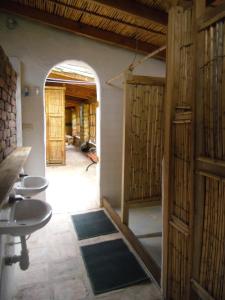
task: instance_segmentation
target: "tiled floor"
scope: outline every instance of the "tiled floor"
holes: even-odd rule
[[[79,168],[74,174],[71,166],[71,172],[66,175],[66,167],[57,167],[54,172],[48,169],[48,177],[50,181],[49,191],[47,197],[49,202],[53,207],[54,213],[50,222],[41,230],[34,233],[27,242],[30,255],[30,268],[26,271],[21,271],[17,265],[16,272],[17,291],[13,300],[89,300],[94,299],[117,300],[132,300],[136,299],[149,300],[157,300],[161,299],[160,292],[157,286],[152,283],[138,285],[104,294],[97,296],[93,295],[91,287],[79,249],[81,245],[88,244],[111,239],[122,238],[121,234],[117,233],[86,240],[78,241],[73,226],[70,216],[70,211],[74,212],[97,208],[97,203],[96,196],[94,197],[95,184],[90,184],[92,191],[88,191],[87,185],[84,190],[82,184],[77,184],[77,179],[84,175],[83,168],[88,163],[80,156],[81,160]],[[71,194],[71,182],[75,183],[72,186],[76,196],[75,201]],[[81,178],[81,182],[88,182],[89,178]],[[61,177],[63,185],[57,186]],[[79,199],[83,200],[79,204]],[[76,173],[80,173],[80,177]],[[90,172],[88,176],[92,176]]]
[[[130,208],[129,213],[129,226],[130,228],[136,236],[141,235],[159,232],[162,232],[162,214],[161,207],[157,206],[158,207]],[[162,246],[162,237],[157,237],[153,238],[144,238],[138,239],[142,244],[158,265],[161,266]],[[117,211],[120,216],[121,212],[119,209]]]
[[[52,166],[46,168],[46,176],[49,181],[49,186],[46,192],[47,200],[52,206],[55,212],[76,212],[83,211],[91,209],[95,209],[99,207],[98,194],[96,172],[96,165],[92,165],[86,173],[86,168],[91,162],[87,157],[72,146],[68,146],[66,152],[66,166]]]

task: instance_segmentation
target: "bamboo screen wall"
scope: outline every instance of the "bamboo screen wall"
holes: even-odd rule
[[[196,165],[198,190],[195,196],[197,201],[198,196],[198,204],[195,215],[195,230],[199,230],[194,246],[194,252],[200,254],[194,258],[193,265],[193,273],[194,281],[198,286],[197,295],[199,289],[202,289],[206,295],[212,299],[225,299],[225,288],[224,290],[225,276],[224,266],[225,260],[224,244],[225,238],[225,133],[225,28],[224,19],[212,22],[197,24],[200,29],[197,36],[198,48],[198,92],[196,102],[196,110],[198,118],[198,126],[196,143],[197,147],[197,161]]]
[[[96,103],[92,103],[91,105],[90,103],[89,114],[89,137],[90,141],[96,143]]]
[[[137,76],[130,76],[126,84],[126,93],[125,97],[126,105],[126,111],[125,148],[124,173],[123,208],[134,205],[138,206],[143,204],[152,205],[161,204],[161,186],[162,182],[161,175],[162,158],[163,150],[163,114],[164,92],[164,79],[160,79]]]
[[[202,155],[206,156],[213,159],[225,160],[225,114],[224,116],[225,108],[225,55],[225,44],[224,37],[225,33],[224,26],[224,20],[211,26],[200,33],[200,39],[203,39],[204,51],[204,59],[200,67],[201,73],[201,104],[203,108],[203,115],[202,113],[203,125],[202,132],[203,140]]]
[[[225,295],[224,285],[225,279],[224,265],[225,259],[224,243],[225,239],[225,181],[218,177],[210,177],[207,175],[204,180],[205,189],[204,202],[204,219],[202,235],[201,259],[200,262],[200,272],[198,281],[203,288],[215,299],[224,299]]]
[[[79,105],[76,105],[74,108],[73,112],[72,110],[72,136],[76,137],[80,137],[80,109]]]
[[[192,38],[193,32],[193,21],[192,8],[184,9],[180,7],[171,8],[170,15],[169,33],[174,36],[169,41],[174,44],[169,46],[173,48],[174,61],[173,64],[173,85],[171,91],[171,100],[173,109],[171,115],[171,152],[170,156],[171,166],[171,171],[168,175],[169,177],[169,190],[170,192],[168,224],[167,228],[168,233],[167,250],[168,263],[166,271],[167,273],[167,295],[168,299],[179,300],[189,299],[190,279],[191,249],[191,240],[190,236],[192,216],[192,153],[193,149],[192,136],[192,118],[193,96],[192,92],[194,64],[193,55],[194,47]]]
[[[94,143],[96,143],[96,111],[97,103],[94,103],[90,104],[76,105],[73,112],[72,113],[72,135],[80,138],[80,142],[86,141],[90,141]]]
[[[170,115],[166,121],[166,128],[165,137],[168,133],[169,138],[165,140],[165,162],[168,169],[164,168],[166,174],[165,187],[164,219],[168,222],[164,227],[164,279],[164,294],[167,299],[176,300],[225,299],[225,254],[224,250],[225,232],[225,20],[225,4],[216,8],[205,9],[205,0],[195,1],[195,8],[176,6],[172,7],[169,12],[168,49],[168,70],[166,103],[168,103],[166,112]]]

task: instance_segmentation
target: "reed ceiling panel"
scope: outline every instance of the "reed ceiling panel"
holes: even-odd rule
[[[144,4],[150,7],[154,7],[155,8],[163,11],[167,11],[167,7],[168,8],[165,0],[137,0],[137,2]]]
[[[95,28],[109,32],[112,32],[128,38],[134,39],[141,42],[145,42],[155,46],[161,46],[166,43],[167,26],[155,22],[150,20],[139,17],[135,17],[127,12],[112,7],[108,7],[95,2],[80,0],[77,1],[69,0],[12,0],[10,2],[16,3],[40,10],[44,12],[80,23],[91,26]],[[138,1],[144,7],[157,9],[161,12],[165,12],[163,1]],[[137,44],[137,51],[138,49],[138,42]]]

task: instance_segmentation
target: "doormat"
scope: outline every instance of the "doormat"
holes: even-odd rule
[[[82,246],[81,251],[87,271],[92,287],[93,291],[95,295],[103,293],[122,288],[150,280],[142,268],[133,254],[128,248],[122,239],[115,239],[117,240],[108,241],[90,245]]]
[[[72,220],[79,240],[90,238],[98,236],[105,235],[118,232],[118,231],[111,221],[105,213],[103,209],[99,211],[91,212],[83,214],[72,215]]]

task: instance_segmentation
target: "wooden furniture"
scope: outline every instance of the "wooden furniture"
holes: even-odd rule
[[[46,122],[46,156],[47,164],[65,164],[65,87],[45,87],[45,100]]]
[[[86,155],[91,161],[91,163],[86,167],[86,171],[88,171],[89,167],[94,164],[97,164],[99,160],[97,156],[96,152],[90,152],[92,151],[88,152],[87,151]]]
[[[0,167],[0,209],[5,203],[13,185],[17,178],[28,157],[31,150],[31,148],[27,147],[20,147],[15,150],[5,159],[1,162]]]

